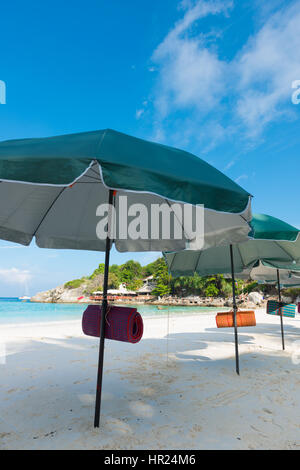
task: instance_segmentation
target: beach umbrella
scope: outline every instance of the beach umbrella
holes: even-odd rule
[[[34,237],[38,246],[42,248],[69,249],[105,251],[105,263],[95,415],[94,426],[99,427],[101,397],[109,264],[110,249],[113,243],[118,251],[160,251],[179,250],[189,246],[196,247],[199,242],[192,229],[193,217],[179,217],[186,207],[202,206],[203,224],[203,239],[200,244],[205,247],[239,242],[247,239],[249,231],[248,223],[251,219],[251,195],[219,171],[201,159],[185,151],[150,142],[108,129],[97,131],[51,137],[6,141],[0,143],[0,238],[28,246]],[[169,236],[160,229],[153,234],[152,209],[158,207],[167,206],[174,217],[169,222]],[[142,236],[128,236],[132,221],[137,225],[135,217],[139,211],[143,213]],[[177,235],[181,229],[181,238]],[[177,237],[170,235],[176,233]]]
[[[250,195],[218,170],[192,154],[173,148],[139,139],[111,130],[106,130],[44,138],[7,141],[0,143],[0,238],[28,245],[34,236],[38,246],[44,248],[63,248],[105,251],[106,241],[96,236],[95,226],[97,206],[109,200],[109,190],[118,190],[113,197],[116,212],[123,215],[124,209],[123,196],[127,197],[127,205],[143,204],[150,211],[151,206],[164,203],[172,207],[173,202],[204,206],[204,242],[206,247],[248,239],[249,229],[248,223],[251,219]],[[159,236],[133,240],[120,233],[122,220],[117,215],[114,241],[117,251],[160,251],[165,245],[165,251],[177,245],[178,249],[186,248],[186,242],[190,243],[186,223],[183,239],[171,240]],[[174,217],[173,230],[178,219]]]
[[[237,310],[235,288],[235,273],[239,273],[246,269],[251,269],[258,261],[262,261],[266,266],[270,266],[279,269],[285,267],[285,269],[300,269],[300,243],[299,230],[283,221],[274,217],[262,214],[254,214],[251,223],[252,230],[251,235],[252,239],[246,242],[230,245],[230,247],[222,246],[205,250],[194,251],[188,250],[175,253],[165,253],[165,258],[169,268],[169,272],[175,277],[190,275],[197,273],[201,276],[216,274],[225,274],[230,273],[232,278],[233,304],[236,359],[236,371],[239,375],[238,336],[236,318]],[[281,314],[281,330],[283,339],[283,319]]]
[[[279,311],[280,315],[281,331],[282,345],[282,349],[285,350],[284,326],[283,323],[283,313],[281,308],[282,304],[281,291],[281,287],[292,286],[296,286],[300,284],[300,278],[294,275],[289,271],[281,269],[281,270],[264,266],[265,265],[261,265],[256,268],[253,268],[251,272],[251,278],[265,284],[273,284],[277,285],[278,293]]]
[[[239,186],[203,160],[187,152],[133,137],[108,129],[103,131],[98,131],[52,137],[6,141],[0,143],[0,238],[25,245],[29,245],[33,237],[40,248],[51,248],[105,251],[105,263],[96,400],[94,425],[99,427],[102,382],[109,261],[110,250],[113,243],[118,251],[149,251],[178,250],[191,246],[197,246],[191,229],[192,221],[190,216],[183,223],[172,203],[176,203],[182,209],[184,205],[203,205],[203,239],[201,243],[204,247],[217,246],[223,243],[237,242],[247,239],[249,228],[248,223],[251,218],[250,195]],[[170,221],[170,233],[182,228],[182,238],[167,237],[160,231],[153,236],[152,232],[136,238],[129,237],[124,231],[124,215],[129,216],[125,221],[125,230],[134,217],[127,208],[135,207],[136,211],[143,206],[150,217],[152,207],[166,204],[175,216]],[[105,221],[106,232],[104,237],[98,234],[99,219],[104,213],[108,215]],[[151,220],[147,220],[143,228],[151,224]],[[127,207],[123,207],[125,196]]]
[[[264,265],[263,262],[259,262],[254,267],[246,269],[240,273],[236,273],[236,277],[239,279],[251,279],[256,281],[261,284],[276,285],[278,290],[278,299],[280,305],[281,303],[281,287],[295,287],[300,285],[300,272],[295,271],[291,271],[284,269],[278,269]],[[284,330],[283,323],[283,315],[281,309],[279,309],[280,314],[281,330],[282,345],[282,349],[285,350]]]
[[[250,224],[252,228],[250,235],[252,239],[242,243],[233,244],[233,257],[235,273],[239,273],[248,268],[252,268],[260,260],[264,265],[278,269],[296,270],[300,269],[300,238],[298,229],[279,219],[268,215],[260,214],[254,214]],[[174,277],[192,275],[196,272],[203,276],[207,275],[231,273],[231,261],[229,248],[225,246],[220,246],[213,249],[203,250],[186,250],[181,253],[166,253],[165,257]]]

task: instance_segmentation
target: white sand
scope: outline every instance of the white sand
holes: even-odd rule
[[[137,345],[106,341],[101,430],[93,430],[94,402],[98,340],[82,336],[80,322],[66,322],[22,326],[0,326],[0,344],[5,344],[7,356],[5,364],[0,365],[0,449],[242,449],[287,449],[300,447],[300,414],[299,399],[300,367],[297,363],[297,345],[300,359],[300,345],[294,342],[300,339],[300,316],[296,319],[285,319],[287,352],[281,351],[279,319],[257,310],[257,328],[240,328],[241,377],[235,374],[233,333],[231,329],[216,330],[214,316],[171,317],[167,340],[167,318],[145,319],[145,332],[143,340]],[[291,358],[294,350],[294,364]]]

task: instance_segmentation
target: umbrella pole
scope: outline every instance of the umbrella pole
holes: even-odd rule
[[[103,287],[103,297],[101,315],[100,338],[98,368],[97,380],[96,397],[95,406],[94,427],[99,428],[100,419],[101,401],[102,388],[103,366],[104,354],[105,332],[106,323],[107,301],[108,279],[109,271],[109,267],[110,249],[111,241],[109,236],[110,232],[110,225],[112,218],[112,214],[108,213],[108,228],[106,241],[105,262],[104,278]],[[111,207],[113,203],[113,199],[114,191],[109,189],[109,206]]]
[[[235,282],[234,269],[233,252],[233,248],[231,244],[230,246],[231,268],[232,285],[233,303],[233,314],[234,324],[235,346],[236,368],[236,372],[239,376],[240,375],[239,364],[239,356],[238,339],[237,318],[237,310],[236,297]]]
[[[278,298],[280,307],[279,308],[280,315],[281,329],[282,345],[282,349],[285,350],[285,343],[284,334],[283,319],[283,315],[281,305],[281,295],[280,280],[280,276],[279,269],[277,269],[277,273],[278,291]]]

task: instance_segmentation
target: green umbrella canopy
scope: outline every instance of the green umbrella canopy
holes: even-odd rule
[[[254,214],[251,223],[252,230],[251,234],[253,239],[243,243],[233,244],[233,250],[234,268],[236,273],[240,273],[246,269],[250,269],[259,261],[268,266],[292,270],[296,270],[300,269],[300,243],[299,230],[292,226],[274,217],[260,214]],[[171,273],[174,277],[189,275],[196,273],[203,276],[213,274],[226,274],[231,272],[231,263],[229,246],[219,246],[219,247],[198,251],[185,250],[180,253],[166,253],[165,258]]]
[[[204,204],[206,208],[224,212],[239,213],[245,211],[249,202],[249,194],[229,178],[203,160],[190,153],[174,148],[133,137],[113,130],[108,129],[53,137],[5,141],[0,143],[0,179],[44,184],[69,185],[81,176],[93,162],[98,162],[101,167],[103,181],[107,187],[114,189],[122,189],[136,191],[145,191],[156,194],[175,201],[180,201],[193,204]]]
[[[204,205],[204,247],[216,246],[221,243],[236,242],[248,239],[249,227],[248,223],[251,219],[250,194],[219,171],[201,159],[185,151],[150,142],[107,129],[98,131],[52,137],[6,141],[0,143],[0,238],[26,245],[35,237],[38,246],[46,248],[65,248],[104,251],[106,240],[98,240],[95,231],[97,222],[96,211],[99,204],[107,203],[109,189],[117,190],[115,201],[116,213],[120,213],[120,196],[127,195],[129,205],[144,204],[149,212],[153,204],[171,203],[175,202]],[[159,251],[179,250],[186,247],[186,240],[190,240],[184,226],[184,240],[141,239],[135,240],[125,240],[117,235],[113,238],[118,251]]]
[[[298,229],[283,221],[275,217],[263,214],[255,214],[252,219],[250,224],[252,229],[250,236],[257,240],[274,240],[281,241],[279,240],[290,241],[296,241],[299,233]]]

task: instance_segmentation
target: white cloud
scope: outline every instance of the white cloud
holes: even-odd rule
[[[152,58],[158,73],[158,80],[154,93],[154,105],[156,113],[156,122],[155,127],[160,129],[160,136],[165,134],[164,125],[171,114],[180,111],[188,111],[190,118],[184,122],[177,118],[177,126],[182,136],[194,116],[194,137],[199,139],[199,124],[211,130],[218,119],[218,126],[212,135],[206,133],[206,143],[210,138],[211,144],[203,144],[208,151],[221,141],[238,133],[257,139],[267,124],[282,118],[295,119],[296,109],[291,106],[292,82],[300,78],[300,54],[299,41],[300,5],[299,1],[285,5],[275,12],[269,9],[264,23],[230,61],[223,60],[216,47],[212,47],[208,37],[198,32],[195,28],[196,23],[209,15],[227,14],[233,6],[232,2],[183,0],[180,4],[180,9],[184,12],[182,18],[176,23],[153,53]],[[225,97],[230,97],[229,101],[222,100]],[[190,128],[186,133],[192,134]],[[261,18],[258,11],[257,16]]]
[[[140,119],[145,112],[148,104],[148,101],[146,100],[144,100],[142,104],[142,107],[141,108],[136,110],[135,116],[137,120]]]
[[[140,119],[143,114],[144,114],[144,109],[138,109],[137,111],[136,109],[136,113],[135,116],[136,114],[136,119]]]
[[[58,253],[52,252],[53,253],[49,253],[47,256],[47,258],[51,259],[55,259],[59,258],[59,257]]]
[[[31,280],[32,278],[32,274],[27,270],[23,270],[16,268],[12,268],[8,269],[0,269],[0,277],[1,281],[6,283],[13,284],[17,283],[24,284]]]
[[[181,6],[189,6],[182,19],[178,21],[154,52],[153,61],[159,66],[160,74],[159,84],[156,101],[156,106],[163,116],[172,110],[190,106],[203,110],[211,109],[219,99],[223,92],[223,85],[222,81],[225,71],[226,63],[220,60],[215,52],[205,47],[204,39],[199,35],[195,37],[191,35],[191,29],[196,21],[207,16],[227,12],[233,2],[223,2],[215,1],[209,2],[199,1],[192,5],[190,1]]]
[[[235,182],[238,183],[243,180],[248,179],[248,175],[247,174],[243,174],[241,175],[235,179]]]
[[[25,248],[24,246],[18,245],[3,245],[5,246],[0,246],[0,249],[16,249]]]
[[[231,160],[231,162],[230,160],[226,166],[225,165],[224,171],[226,171],[230,169],[235,163],[235,160]]]
[[[299,36],[300,12],[300,3],[298,2],[291,6],[272,15],[258,33],[250,39],[238,57],[234,65],[238,80],[237,84],[241,95],[237,102],[237,114],[251,131],[255,133],[263,128],[268,123],[279,118],[288,113],[292,94],[291,87],[294,80],[300,78],[300,59]]]

